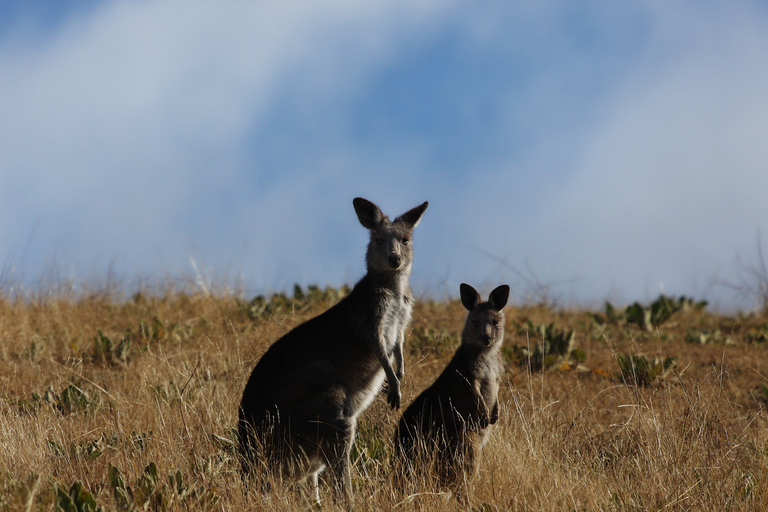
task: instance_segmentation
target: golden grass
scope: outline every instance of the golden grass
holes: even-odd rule
[[[0,510],[53,510],[77,481],[104,510],[126,510],[137,504],[153,510],[306,510],[310,506],[294,484],[274,479],[271,493],[265,497],[253,489],[244,493],[234,449],[236,410],[246,379],[261,354],[289,328],[327,308],[339,295],[314,291],[295,301],[280,297],[271,307],[230,297],[172,292],[120,300],[108,294],[0,301]],[[768,500],[768,431],[764,409],[768,401],[768,342],[762,337],[768,318],[758,314],[729,316],[693,310],[680,311],[651,332],[623,322],[600,325],[585,311],[557,311],[541,306],[507,307],[506,348],[536,343],[525,334],[527,321],[576,331],[576,345],[588,355],[582,365],[562,364],[532,374],[508,353],[508,370],[501,390],[501,417],[483,451],[478,475],[470,484],[471,507],[481,510],[760,510]],[[429,480],[411,482],[406,490],[395,487],[392,471],[392,436],[399,415],[388,410],[383,395],[362,416],[354,455],[353,490],[356,510],[456,510],[457,504]],[[422,301],[415,306],[412,332],[406,343],[405,406],[443,370],[458,341],[466,313],[458,302]],[[676,369],[645,387],[626,385],[618,374],[617,352],[676,357]],[[115,496],[115,470],[125,481],[125,497]],[[336,511],[328,489],[322,488],[323,509]],[[706,344],[689,342],[699,333],[711,334]],[[156,480],[146,468],[153,462],[157,469]]]

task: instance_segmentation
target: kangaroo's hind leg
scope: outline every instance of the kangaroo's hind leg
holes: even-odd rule
[[[239,441],[239,450],[238,457],[240,461],[242,470],[241,475],[243,487],[243,491],[247,493],[251,489],[255,489],[260,495],[266,495],[271,492],[273,472],[271,461],[275,458],[268,447],[273,447],[273,436],[275,425],[268,419],[247,421],[241,409],[238,427]],[[253,426],[258,425],[258,429]]]
[[[329,482],[332,488],[334,497],[337,503],[344,503],[349,507],[352,503],[350,458],[352,445],[354,441],[355,431],[355,420],[352,418],[347,418],[339,422],[335,438],[333,443],[326,452],[326,456],[329,468]]]

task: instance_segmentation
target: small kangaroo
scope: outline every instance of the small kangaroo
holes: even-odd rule
[[[330,481],[335,497],[351,501],[349,457],[355,434],[357,416],[368,407],[387,378],[387,401],[391,408],[399,409],[401,396],[400,382],[404,375],[403,346],[405,331],[411,319],[413,300],[409,285],[413,259],[412,233],[428,205],[427,201],[390,221],[374,203],[362,198],[354,198],[353,204],[360,223],[371,232],[366,257],[367,272],[346,297],[322,314],[299,325],[276,341],[258,361],[245,387],[239,409],[239,434],[243,473],[246,478],[257,459],[285,475],[307,479],[315,500],[319,504],[318,476],[326,467],[330,467]]]
[[[462,334],[461,344],[450,362],[434,383],[417,397],[402,414],[395,437],[395,452],[404,464],[403,469],[406,474],[413,473],[419,465],[434,462],[439,485],[452,489],[457,498],[463,499],[460,492],[462,482],[472,478],[476,470],[476,462],[489,433],[489,426],[498,421],[498,397],[499,382],[503,369],[500,350],[504,336],[504,315],[502,310],[507,303],[510,287],[502,284],[491,292],[488,302],[482,302],[478,291],[466,284],[460,284],[461,303],[469,311]]]

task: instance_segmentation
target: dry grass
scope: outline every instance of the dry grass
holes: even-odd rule
[[[0,300],[0,488],[0,510],[53,510],[77,481],[107,510],[128,510],[133,504],[156,510],[306,510],[309,505],[290,482],[274,481],[271,495],[243,492],[234,451],[236,408],[249,371],[268,346],[291,327],[327,308],[339,295],[315,290],[300,299],[245,303],[234,298],[170,292],[119,300],[107,294],[79,297],[58,296],[27,300]],[[483,510],[757,510],[768,502],[768,431],[764,409],[768,401],[768,343],[765,339],[767,317],[759,315],[724,316],[693,309],[681,310],[655,329],[644,330],[623,321],[601,325],[586,311],[561,311],[532,306],[506,308],[508,370],[501,394],[501,418],[483,452],[478,475],[470,487],[473,508]],[[354,495],[356,510],[456,510],[457,504],[428,481],[412,482],[406,490],[393,485],[392,436],[398,415],[387,410],[383,394],[362,417],[355,452]],[[403,401],[406,405],[440,373],[455,349],[465,314],[459,303],[421,302],[415,307],[413,329],[406,343],[407,367]],[[525,333],[528,320],[534,325],[549,324],[576,332],[576,345],[588,355],[583,364],[560,363],[536,373],[517,363],[515,348],[536,343]],[[616,353],[641,353],[648,356],[676,357],[676,368],[641,388],[623,383],[616,360]],[[125,484],[123,492],[115,481],[117,469]],[[157,469],[157,477],[145,469],[153,462]],[[323,509],[336,510],[336,505],[324,500]]]

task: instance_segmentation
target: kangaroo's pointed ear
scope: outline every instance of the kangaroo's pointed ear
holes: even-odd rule
[[[510,289],[509,285],[500,285],[492,291],[489,298],[489,302],[492,308],[497,311],[501,311],[507,303],[509,295]]]
[[[424,202],[424,203],[406,212],[395,219],[394,223],[398,223],[403,224],[412,229],[417,226],[422,216],[428,205],[428,202]]]
[[[460,294],[462,303],[468,311],[473,311],[481,301],[479,293],[471,286],[467,284],[463,283],[460,286]]]
[[[384,216],[378,206],[371,202],[361,197],[358,197],[353,200],[353,204],[359,220],[362,225],[369,230],[376,229],[381,223],[384,217]]]

